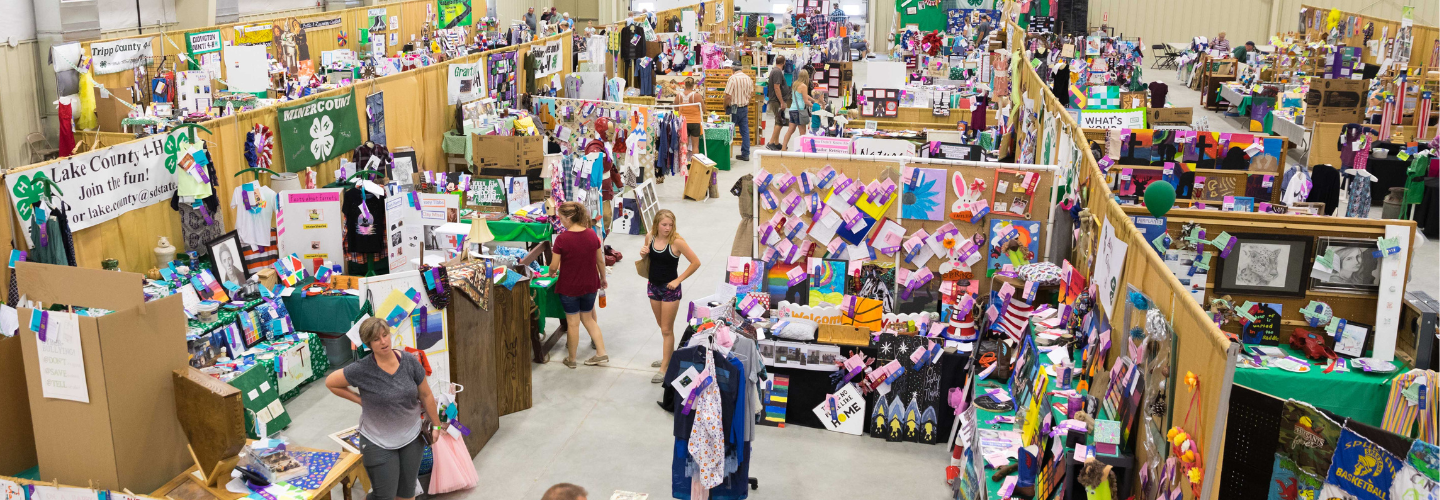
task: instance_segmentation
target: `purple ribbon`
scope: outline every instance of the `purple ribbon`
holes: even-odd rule
[[[701,394],[713,380],[713,376],[704,378],[691,392],[685,401],[682,410],[682,414],[689,415],[694,404],[698,399]]]
[[[48,313],[44,311],[36,311],[35,314],[38,314],[40,319],[38,326],[35,328],[38,340],[44,343],[47,339],[48,323]]]
[[[197,200],[192,206],[196,209],[199,210],[203,217],[207,226],[216,224],[207,206],[201,201]]]
[[[469,436],[471,432],[469,428],[460,423],[456,419],[452,419],[449,421],[449,425],[456,428],[460,431],[463,436]]]

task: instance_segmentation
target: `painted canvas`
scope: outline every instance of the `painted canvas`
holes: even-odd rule
[[[1010,264],[1017,268],[1035,261],[1038,253],[1041,222],[1035,221],[992,219],[990,223],[988,244],[989,254],[987,269],[991,275],[1005,264]]]
[[[862,265],[861,270],[854,276],[847,278],[846,294],[875,299],[882,302],[884,312],[893,312],[896,277],[896,265],[892,262],[871,262]]]
[[[809,305],[815,306],[823,302],[833,305],[839,305],[844,294],[847,274],[848,261],[814,258],[809,258]]]
[[[787,301],[794,304],[807,305],[808,298],[809,279],[803,279],[793,285],[789,284],[789,274],[792,269],[804,264],[791,264],[780,261],[771,266],[766,273],[765,290],[769,295],[770,309],[778,309],[780,301]]]
[[[1117,158],[1115,163],[1125,165],[1161,165],[1165,162],[1176,162],[1183,172],[1192,172],[1196,169],[1211,169],[1220,168],[1220,161],[1231,148],[1239,148],[1243,153],[1245,165],[1237,165],[1237,169],[1257,171],[1270,171],[1272,166],[1281,164],[1278,160],[1284,155],[1286,138],[1277,136],[1263,136],[1199,131],[1132,129],[1128,131],[1118,129],[1107,132],[1114,135],[1112,143],[1119,146],[1110,156]],[[1253,144],[1259,148],[1246,151]]]
[[[942,169],[920,168],[906,168],[903,178],[903,189],[901,215],[903,219],[908,219],[938,221],[944,218],[946,187],[946,171]]]

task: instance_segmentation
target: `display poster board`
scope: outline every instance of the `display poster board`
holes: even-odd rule
[[[419,220],[419,213],[411,204],[412,196],[388,196],[385,205],[387,232],[387,254],[390,273],[417,269],[411,260],[421,256],[420,246],[421,236]]]
[[[395,291],[419,299],[409,317],[399,323],[393,331],[401,347],[415,348],[425,352],[433,372],[428,378],[432,390],[438,393],[451,381],[448,351],[448,325],[444,310],[438,310],[431,304],[425,291],[423,278],[418,270],[410,270],[379,276],[359,278],[360,297],[372,297],[377,309]]]
[[[417,195],[420,205],[418,218],[420,227],[423,232],[423,246],[425,252],[442,252],[448,249],[440,244],[440,238],[433,233],[434,228],[448,223],[459,222],[460,196],[455,194],[418,193]]]
[[[913,157],[918,156],[916,145],[909,141],[897,139],[887,139],[863,137],[854,140],[854,154],[860,155],[883,156],[906,156]]]
[[[1146,108],[1136,108],[1134,109],[1110,110],[1084,110],[1080,112],[1080,127],[1088,129],[1146,129]]]
[[[314,259],[328,260],[336,263],[343,262],[343,239],[342,190],[338,188],[324,189],[288,190],[280,193],[280,213],[277,219],[280,255],[300,255],[307,272],[315,272]]]

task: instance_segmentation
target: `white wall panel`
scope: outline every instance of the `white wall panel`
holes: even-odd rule
[[[25,146],[25,138],[29,133],[42,131],[37,70],[48,67],[38,55],[38,44],[32,40],[14,46],[0,45],[0,131],[4,132],[0,140],[0,150],[5,154],[0,159],[0,166],[11,168],[29,164],[29,153]]]
[[[31,0],[0,0],[0,11],[5,13],[0,19],[0,43],[9,40],[20,41],[36,39],[36,28],[33,4]]]
[[[98,0],[99,16],[102,31],[118,30],[132,28],[139,26],[151,26],[176,23],[176,13],[172,0]]]
[[[317,0],[241,0],[238,3],[239,16],[243,16],[301,9],[313,9],[317,7]]]
[[[1434,26],[1440,23],[1440,3],[1435,0],[1165,0],[1090,0],[1088,17],[1090,26],[1107,24],[1126,37],[1140,36],[1146,47],[1146,55],[1151,56],[1149,47],[1157,43],[1186,42],[1196,36],[1214,37],[1223,30],[1234,46],[1249,41],[1267,45],[1270,35],[1295,30],[1302,3],[1319,7],[1336,8],[1364,15],[1397,20],[1401,18],[1401,5],[1414,5],[1416,23]]]

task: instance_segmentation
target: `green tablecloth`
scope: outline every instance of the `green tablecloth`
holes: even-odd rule
[[[730,152],[733,141],[733,124],[727,124],[720,126],[712,126],[707,124],[704,128],[704,147],[706,156],[716,163],[716,169],[728,172],[731,168]]]
[[[1323,373],[1325,365],[1312,365],[1311,371],[1304,373],[1295,373],[1272,367],[1268,369],[1252,369],[1238,366],[1233,382],[1278,398],[1298,400],[1372,426],[1381,426],[1392,377],[1409,370],[1406,366],[1390,374],[1374,374],[1358,371],[1352,367],[1352,371]],[[1279,346],[1290,355],[1304,360],[1304,356],[1287,345]]]
[[[359,314],[359,297],[351,295],[322,295],[306,297],[300,288],[291,295],[282,299],[297,331],[333,334],[344,334],[351,328],[352,322]],[[319,351],[323,353],[323,346]]]
[[[447,131],[444,135],[442,146],[442,150],[448,154],[463,154],[468,164],[472,161],[472,142],[469,136],[465,134],[454,134],[453,131]]]
[[[532,300],[536,308],[538,317],[542,323],[542,329],[544,319],[549,318],[563,319],[565,315],[554,286],[555,278],[540,278],[529,280]]]
[[[553,234],[553,225],[546,223],[518,222],[507,218],[488,222],[488,226],[493,236],[495,241],[508,241],[536,243],[550,240]],[[473,219],[463,219],[462,223],[473,224]]]

